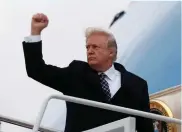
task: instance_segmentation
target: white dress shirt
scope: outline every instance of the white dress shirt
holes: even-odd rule
[[[121,86],[121,75],[119,71],[114,68],[114,65],[112,65],[112,67],[103,73],[105,73],[107,75],[106,80],[108,82],[110,91],[111,93],[111,98],[114,96]],[[30,43],[37,42],[41,41],[41,36],[39,35],[35,35],[33,36],[29,36],[24,38],[25,42]]]

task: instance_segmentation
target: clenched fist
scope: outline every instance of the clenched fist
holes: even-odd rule
[[[33,15],[31,25],[31,35],[40,35],[42,30],[48,26],[48,23],[49,21],[46,15],[38,13],[38,14]]]

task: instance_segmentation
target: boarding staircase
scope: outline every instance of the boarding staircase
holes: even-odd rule
[[[113,105],[108,104],[94,101],[89,100],[65,95],[52,95],[48,97],[42,105],[42,106],[37,116],[36,121],[34,124],[26,123],[28,122],[18,120],[8,117],[6,117],[2,115],[0,115],[0,122],[4,122],[16,125],[30,129],[32,129],[32,132],[39,132],[37,131],[44,132],[60,132],[60,130],[56,130],[48,128],[44,128],[40,127],[40,124],[44,115],[46,109],[49,101],[52,99],[56,99],[68,101],[74,103],[90,106],[109,110],[138,116],[146,118],[153,119],[166,122],[169,123],[173,123],[181,125],[182,124],[182,120],[177,119],[169,117],[159,115],[141,111],[127,108]],[[130,117],[123,119],[107,124],[101,126],[90,130],[84,131],[85,132],[135,132],[135,118],[133,117]]]

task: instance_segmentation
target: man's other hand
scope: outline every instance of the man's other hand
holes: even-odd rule
[[[31,25],[31,35],[40,35],[42,30],[48,26],[48,23],[49,21],[47,16],[41,13],[36,13],[38,14],[33,15]]]

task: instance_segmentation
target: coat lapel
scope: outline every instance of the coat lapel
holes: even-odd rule
[[[128,96],[126,95],[127,91],[126,93],[127,87],[127,79],[128,81],[127,73],[126,69],[122,65],[118,63],[114,63],[114,65],[115,69],[119,71],[121,75],[121,87],[120,88],[113,97],[112,100],[115,100],[116,97],[117,99],[119,95],[120,100],[119,98],[120,104],[124,104],[125,100],[125,96]]]
[[[125,77],[126,79],[126,70],[123,65],[122,65],[118,63],[114,63],[114,65],[115,69],[119,71],[121,75],[121,87],[123,87],[125,85],[126,81]]]
[[[86,74],[85,78],[84,78],[88,87],[87,89],[91,97],[95,97],[94,98],[93,100],[98,101],[99,99],[99,102],[106,102],[104,92],[102,90],[100,82],[98,73],[96,73],[98,72],[94,70],[88,66],[87,71],[84,73]]]

